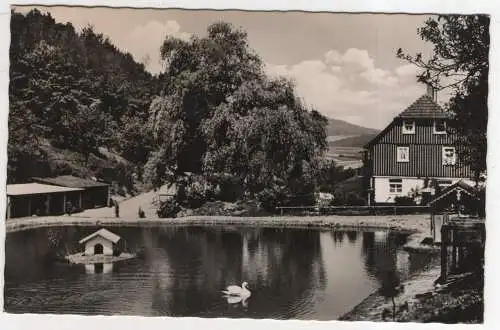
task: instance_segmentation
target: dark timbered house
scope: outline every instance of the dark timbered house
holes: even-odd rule
[[[392,120],[390,124],[365,146],[365,172],[368,189],[368,201],[377,204],[393,204],[397,196],[409,196],[425,188],[423,183],[431,181],[436,182],[443,188],[451,185],[462,179],[468,180],[472,176],[469,166],[461,164],[457,156],[455,135],[446,128],[448,115],[437,103],[435,90],[429,87],[427,94],[422,96]]]

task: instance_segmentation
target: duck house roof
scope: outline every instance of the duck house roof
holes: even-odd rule
[[[92,239],[98,236],[99,236],[111,242],[116,244],[120,239],[121,238],[117,235],[103,228],[95,232],[94,233],[83,238],[78,243],[83,244]]]

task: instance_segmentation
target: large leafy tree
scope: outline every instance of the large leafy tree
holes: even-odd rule
[[[489,28],[490,18],[485,15],[446,15],[428,19],[418,32],[422,39],[434,44],[434,54],[428,60],[421,55],[411,56],[399,49],[397,55],[423,69],[422,73],[418,77],[419,81],[431,84],[439,89],[450,89],[453,95],[446,107],[452,115],[449,125],[450,129],[458,133],[457,148],[459,156],[463,162],[471,167],[477,180],[481,172],[486,171],[487,129],[488,113],[487,100],[488,96],[489,48],[490,43]]]
[[[152,179],[170,177],[164,173],[196,172],[210,178],[230,178],[250,194],[255,194],[276,180],[293,187],[292,179],[306,179],[304,173],[314,170],[318,155],[326,148],[325,118],[315,111],[308,111],[295,96],[293,84],[283,79],[271,79],[264,74],[262,61],[248,45],[246,33],[226,23],[216,23],[209,26],[207,36],[202,38],[193,37],[188,41],[171,38],[166,39],[161,49],[167,68],[163,77],[164,88],[161,95],[150,104],[150,125],[157,148],[146,167],[153,172]]]

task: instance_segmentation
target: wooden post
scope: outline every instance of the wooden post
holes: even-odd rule
[[[441,229],[441,279],[443,282],[447,280],[447,274],[448,254],[448,233],[446,229],[446,226],[442,226]]]
[[[457,264],[457,247],[455,241],[455,234],[454,229],[451,231],[452,235],[451,239],[452,241],[452,266],[453,272],[456,268]]]
[[[458,266],[459,270],[463,265],[464,255],[464,246],[459,246],[458,249]]]
[[[63,214],[66,214],[66,193],[63,193],[63,206],[62,211],[63,209]]]
[[[7,196],[7,198],[6,217],[8,220],[11,216],[11,201],[10,196]]]
[[[46,202],[45,207],[46,207],[45,211],[46,215],[49,215],[50,213],[50,204],[51,196],[49,193],[46,197]]]
[[[79,209],[82,210],[83,210],[83,199],[82,194],[83,196],[83,191],[80,191],[79,194]],[[108,202],[109,204],[109,201]]]

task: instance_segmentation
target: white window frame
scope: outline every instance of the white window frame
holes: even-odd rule
[[[433,125],[433,134],[447,134],[447,128],[446,121],[443,119],[435,119]],[[442,120],[443,121],[444,129],[445,130],[441,131],[436,130],[436,124],[438,120]]]
[[[407,120],[403,120],[402,127],[402,133],[405,134],[415,134],[415,121]],[[411,124],[411,129],[408,129],[406,128],[407,124]]]
[[[389,192],[390,194],[401,195],[402,193],[402,179],[389,179]]]
[[[407,146],[398,146],[396,150],[396,155],[398,164],[399,163],[405,163],[409,162],[410,155],[409,154],[409,147]],[[399,152],[404,150],[406,150],[406,155],[407,155],[406,159],[405,159],[401,157],[401,152]]]
[[[451,166],[456,165],[456,160],[457,158],[456,151],[455,147],[445,146],[443,146],[442,149],[442,165],[445,166]],[[453,154],[450,159],[450,157],[446,155],[448,151],[450,151],[453,150]]]

